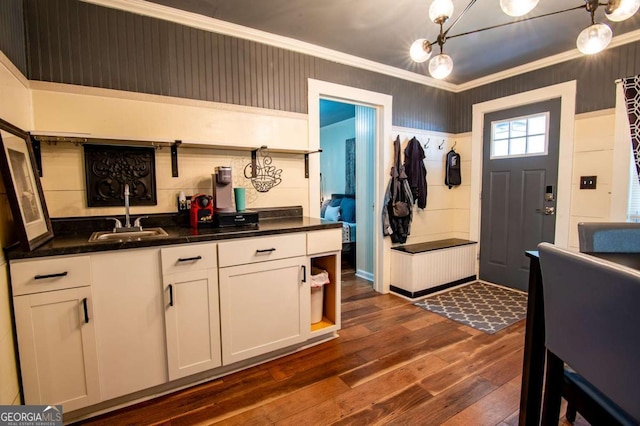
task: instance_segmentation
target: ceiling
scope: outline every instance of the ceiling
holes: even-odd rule
[[[319,107],[320,123],[320,127],[323,127],[355,117],[355,105],[351,104],[322,99],[321,98]]]
[[[425,38],[434,42],[438,34],[438,26],[428,20],[428,11],[431,0],[244,0],[147,0],[152,2],[306,42],[422,75],[428,75],[428,62],[417,64],[409,59],[408,51],[411,44],[416,38]],[[445,43],[445,52],[454,60],[454,70],[446,80],[454,84],[461,84],[553,55],[576,50],[575,41],[579,32],[590,24],[590,15],[582,9],[451,39]],[[516,20],[501,12],[498,0],[479,0],[450,32],[449,36]],[[584,5],[584,0],[542,0],[528,16],[533,16]],[[602,6],[596,13],[596,21],[609,23],[615,37],[640,28],[640,12],[625,22],[611,22],[606,20]],[[445,27],[469,4],[469,0],[453,0],[455,7],[454,16]]]

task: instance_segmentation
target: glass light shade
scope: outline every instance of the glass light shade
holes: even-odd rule
[[[432,21],[438,23],[439,20],[442,19],[442,23],[453,15],[454,10],[454,6],[452,0],[434,0],[429,9],[429,16]]]
[[[431,57],[432,51],[431,45],[429,43],[426,39],[421,38],[413,42],[410,48],[410,55],[412,59],[416,62],[420,63],[424,62]]]
[[[453,67],[453,62],[450,56],[441,53],[430,60],[429,65],[429,71],[432,77],[436,79],[443,79],[447,77],[452,71]]]
[[[640,8],[640,0],[621,0],[617,8],[610,13],[606,13],[607,9],[605,9],[605,14],[608,19],[616,22],[623,21],[629,18],[635,14]]]
[[[612,30],[606,25],[601,23],[597,23],[586,28],[580,33],[577,39],[577,47],[579,51],[585,54],[595,54],[605,49],[611,41],[612,37]]]
[[[513,17],[517,17],[525,15],[535,8],[539,1],[540,0],[500,0],[500,5],[504,13],[508,15]]]

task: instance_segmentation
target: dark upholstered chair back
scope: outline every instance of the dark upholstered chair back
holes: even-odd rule
[[[590,384],[609,398],[636,421],[640,423],[640,339],[638,329],[640,322],[640,272],[591,256],[562,249],[547,243],[538,245],[543,281],[546,348],[563,360]]]
[[[581,252],[640,252],[640,223],[616,222],[582,222],[578,224],[579,248]]]

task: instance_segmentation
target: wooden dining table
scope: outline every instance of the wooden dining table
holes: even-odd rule
[[[519,426],[538,426],[540,422],[542,402],[546,349],[545,344],[545,333],[543,289],[543,284],[538,251],[526,251],[525,254],[530,260],[527,313],[525,331],[525,337],[519,420]],[[591,252],[587,254],[635,269],[640,270],[640,253],[606,252]]]

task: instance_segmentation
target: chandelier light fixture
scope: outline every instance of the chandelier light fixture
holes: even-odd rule
[[[576,43],[578,50],[584,54],[595,54],[605,49],[612,40],[612,32],[609,26],[603,23],[595,23],[595,13],[599,6],[604,6],[606,19],[616,22],[625,20],[633,16],[640,8],[640,0],[610,0],[603,2],[596,0],[584,0],[584,5],[531,17],[455,35],[449,36],[449,32],[477,1],[472,0],[450,25],[444,30],[444,25],[452,16],[454,12],[454,6],[452,0],[434,0],[429,9],[429,19],[439,26],[440,30],[436,40],[432,42],[424,38],[418,39],[412,43],[409,53],[411,58],[416,62],[421,63],[431,59],[429,63],[429,71],[432,77],[438,79],[445,79],[453,71],[453,61],[451,57],[443,52],[445,42],[449,39],[534,19],[580,9],[585,9],[591,15],[591,25],[587,27],[578,35]],[[519,17],[529,14],[537,5],[540,0],[499,0],[501,8],[505,14],[514,17]],[[434,44],[439,46],[439,54],[431,58]]]

